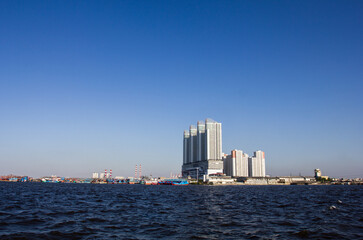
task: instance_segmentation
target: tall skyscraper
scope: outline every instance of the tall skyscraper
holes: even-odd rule
[[[222,138],[221,123],[215,122],[216,121],[210,119],[206,119],[205,127],[206,143],[205,152],[206,150],[206,160],[221,160],[222,158]]]
[[[189,149],[190,145],[189,141],[190,143],[190,136],[189,131],[185,130],[184,132],[183,149],[183,164],[187,164],[190,163],[190,157],[189,153],[190,151]]]
[[[189,139],[190,149],[189,153],[190,155],[190,162],[192,163],[197,162],[197,158],[198,154],[197,149],[197,128],[195,126],[191,125],[190,128],[190,141]]]
[[[183,164],[182,171],[184,177],[189,176],[195,177],[197,176],[207,175],[215,173],[223,173],[222,150],[222,136],[221,125],[222,124],[210,119],[206,119],[205,123],[199,121],[196,128],[194,125],[190,126],[189,131],[184,131],[183,152]]]
[[[197,128],[197,147],[198,155],[197,162],[202,161],[206,159],[205,152],[206,154],[205,147],[206,149],[205,141],[206,143],[205,134],[205,125],[202,121],[198,121]]]

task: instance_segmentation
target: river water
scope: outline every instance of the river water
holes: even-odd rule
[[[36,183],[0,183],[0,239],[302,239],[363,239],[363,186],[164,186],[118,185],[68,184]]]

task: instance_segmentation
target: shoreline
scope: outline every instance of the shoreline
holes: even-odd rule
[[[363,185],[363,182],[352,182],[354,183],[348,182],[350,183],[320,183],[298,184],[256,184],[234,183],[221,183],[207,184],[209,183],[194,184],[194,183],[186,185],[181,185],[184,186],[342,186],[340,185],[349,186],[356,186]],[[136,185],[153,186],[157,186],[159,185],[140,184],[136,184],[114,183],[99,183],[77,182],[44,182],[34,181],[22,182],[10,181],[0,180],[0,183],[29,183],[50,184],[83,184],[90,185],[88,184],[97,185]]]

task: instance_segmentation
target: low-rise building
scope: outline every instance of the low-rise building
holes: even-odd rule
[[[204,182],[211,184],[231,184],[236,182],[236,179],[234,178],[229,177],[231,176],[227,176],[224,174],[212,174],[208,175],[204,175]]]

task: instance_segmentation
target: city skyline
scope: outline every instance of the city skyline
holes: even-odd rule
[[[183,136],[183,151],[182,174],[184,178],[204,179],[211,175],[218,175],[223,174],[232,177],[266,177],[265,153],[260,150],[255,151],[253,156],[250,157],[241,150],[232,150],[230,155],[224,153],[222,146],[222,123],[216,121],[212,119],[208,118],[204,121],[197,121],[197,127],[190,125],[189,130],[185,130]]]
[[[283,1],[276,2],[210,1],[155,2],[143,1],[98,1],[76,2],[50,1],[0,1],[0,175],[14,174],[38,177],[50,175],[89,177],[92,172],[112,169],[114,175],[133,176],[135,164],[141,164],[144,175],[169,176],[170,172],[179,173],[183,156],[181,132],[196,120],[209,117],[223,123],[223,135],[222,150],[241,149],[248,154],[260,149],[267,153],[267,174],[272,176],[313,175],[314,169],[320,168],[324,175],[335,177],[362,177],[363,159],[357,152],[363,144],[363,114],[361,108],[363,85],[363,31],[362,1],[305,1],[301,2]]]

